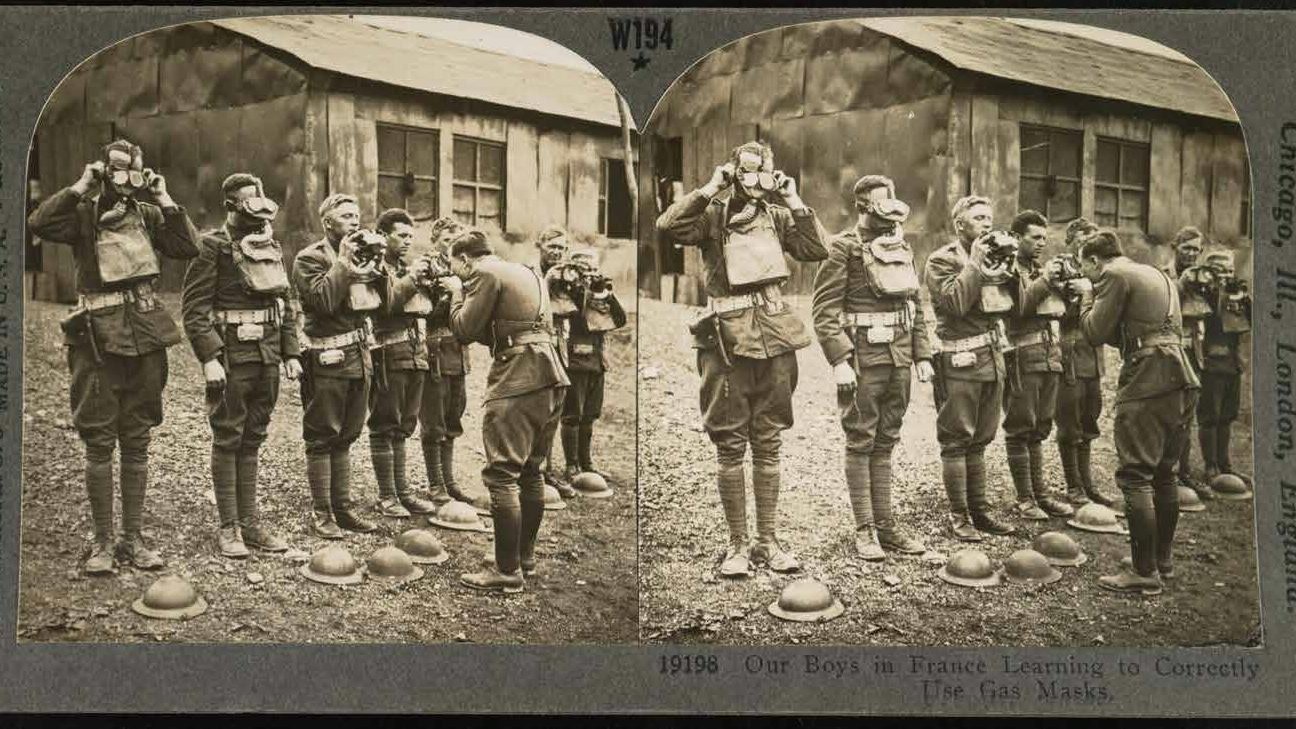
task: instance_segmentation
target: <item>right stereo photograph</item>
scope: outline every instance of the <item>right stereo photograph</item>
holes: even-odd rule
[[[1251,184],[1242,128],[1230,100],[1207,72],[1179,52],[1140,37],[1090,26],[1031,20],[962,16],[839,20],[782,27],[743,38],[700,59],[664,95],[643,131],[639,177],[639,330],[640,638],[651,643],[1009,646],[1256,646],[1261,643],[1251,471]]]

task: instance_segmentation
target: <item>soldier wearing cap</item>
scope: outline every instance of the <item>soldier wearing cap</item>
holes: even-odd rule
[[[1118,237],[1108,230],[1087,239],[1081,250],[1081,266],[1087,278],[1076,280],[1081,299],[1081,328],[1090,344],[1119,346],[1124,360],[1115,401],[1114,436],[1119,463],[1115,477],[1124,495],[1131,549],[1131,569],[1098,579],[1103,589],[1154,595],[1161,591],[1160,573],[1167,576],[1172,572],[1172,546],[1178,518],[1178,493],[1173,473],[1198,395],[1199,381],[1182,348],[1179,294],[1174,281],[1164,272],[1125,257]]]
[[[79,306],[63,322],[71,379],[70,390],[73,421],[85,448],[85,479],[94,527],[94,543],[82,568],[89,574],[112,573],[116,556],[144,570],[162,567],[163,559],[145,544],[141,532],[148,473],[148,448],[152,428],[162,423],[162,393],[167,377],[166,348],[182,341],[181,333],[153,290],[160,271],[158,255],[185,260],[197,256],[199,235],[183,208],[172,200],[163,177],[144,168],[141,148],[126,140],[117,140],[104,147],[103,159],[86,164],[80,179],[44,200],[28,217],[29,232],[47,241],[72,246]],[[119,443],[121,448],[121,479],[122,535],[114,551],[113,482],[112,455]]]
[[[853,191],[858,219],[854,227],[835,236],[829,244],[829,255],[816,272],[813,305],[814,331],[833,370],[838,389],[838,406],[846,436],[845,477],[856,530],[855,543],[857,554],[865,560],[884,560],[886,550],[907,554],[922,554],[926,546],[899,529],[892,514],[891,493],[892,454],[910,398],[911,366],[922,383],[932,379],[931,348],[919,294],[920,286],[911,249],[900,225],[908,218],[909,206],[896,198],[894,182],[881,175],[866,175],[856,182]]]
[[[260,522],[257,505],[258,458],[278,396],[280,373],[295,381],[301,372],[299,344],[296,331],[296,311],[279,243],[274,237],[272,223],[279,206],[265,195],[261,180],[249,173],[236,173],[227,177],[221,186],[226,217],[223,226],[203,233],[199,254],[187,268],[182,298],[184,330],[203,369],[209,422],[212,430],[211,471],[218,515],[217,549],[224,557],[247,558],[250,547],[269,552],[285,552],[289,545]]]
[[[1014,534],[1014,527],[993,517],[986,493],[985,448],[992,441],[1000,423],[1005,374],[1002,350],[1007,346],[1002,319],[1013,308],[1011,258],[991,259],[991,244],[1005,233],[992,233],[993,213],[989,199],[973,195],[960,198],[951,210],[957,240],[931,253],[926,262],[924,276],[937,320],[936,330],[942,349],[937,356],[934,389],[937,408],[937,438],[941,449],[942,477],[949,500],[954,537],[966,541],[980,541],[982,532],[994,535]]]
[[[1175,258],[1161,269],[1177,282],[1183,322],[1183,345],[1190,362],[1200,378],[1204,362],[1204,340],[1207,320],[1213,311],[1209,301],[1215,277],[1209,267],[1199,264],[1208,239],[1195,226],[1185,226],[1177,232],[1171,243]],[[1192,489],[1205,501],[1214,497],[1207,485],[1209,478],[1202,482],[1195,478],[1191,466],[1192,437],[1185,437],[1178,463],[1177,476],[1178,484]]]
[[[583,274],[577,312],[567,318],[567,371],[571,384],[567,391],[561,419],[561,438],[565,463],[564,477],[568,482],[581,472],[598,472],[592,461],[592,441],[594,424],[601,414],[604,397],[605,373],[609,366],[604,347],[605,333],[621,327],[627,322],[626,313],[612,289],[612,281],[598,272],[598,255],[596,249],[585,247],[571,250],[571,261]]]
[[[369,314],[382,307],[384,282],[381,276],[381,257],[361,257],[362,246],[373,233],[360,230],[360,211],[355,197],[337,192],[327,197],[318,208],[326,237],[299,252],[293,262],[292,281],[301,305],[304,355],[302,385],[303,433],[313,510],[312,529],[319,538],[341,539],[345,530],[370,533],[378,526],[358,513],[351,492],[350,448],[364,427],[373,369],[370,347],[372,335]]]
[[[449,326],[449,306],[436,306],[427,318],[426,347],[430,368],[427,374],[419,411],[420,439],[429,481],[429,489],[439,509],[442,505],[441,487],[451,499],[471,504],[480,513],[489,513],[489,500],[485,497],[475,499],[462,490],[456,479],[454,464],[454,441],[464,434],[462,420],[467,406],[466,377],[471,368],[468,349],[456,339]],[[432,223],[430,237],[431,250],[438,261],[449,268],[449,243],[468,228],[451,217],[440,217]]]
[[[550,224],[538,234],[535,244],[539,254],[538,270],[544,277],[549,288],[553,322],[554,345],[565,369],[569,364],[568,337],[574,318],[579,315],[578,303],[571,297],[579,287],[579,270],[569,261],[570,246],[567,233],[561,226]],[[551,452],[546,458],[544,473],[545,482],[553,486],[564,500],[577,497],[577,492],[569,483],[570,475],[556,472]],[[562,435],[563,443],[568,442],[565,430]],[[568,391],[570,397],[576,385]]]
[[[1048,220],[1036,210],[1024,210],[1015,217],[1010,226],[1019,243],[1016,264],[1018,275],[1013,292],[1017,305],[1005,321],[1010,348],[1005,354],[1007,380],[1004,392],[1004,428],[1007,459],[1017,498],[1014,510],[1019,517],[1031,520],[1046,520],[1050,517],[1071,516],[1074,512],[1071,506],[1053,495],[1044,478],[1042,443],[1052,430],[1059,381],[1062,371],[1060,318],[1065,312],[1065,305],[1040,262],[1046,242]]]
[[[1250,331],[1252,301],[1246,283],[1236,276],[1233,251],[1221,248],[1206,252],[1204,264],[1213,273],[1213,284],[1207,299],[1211,310],[1204,322],[1202,341],[1201,393],[1196,412],[1199,440],[1205,468],[1205,481],[1208,485],[1218,474],[1233,474],[1249,481],[1246,476],[1236,473],[1230,455],[1231,426],[1238,416],[1242,373],[1242,335]]]
[[[426,256],[407,260],[414,235],[413,220],[407,211],[396,208],[381,212],[374,229],[386,239],[384,263],[389,273],[389,289],[381,307],[372,317],[376,348],[372,352],[376,377],[374,386],[370,388],[368,426],[371,458],[378,487],[377,511],[384,516],[402,518],[415,514],[433,514],[437,505],[410,486],[406,465],[406,440],[414,433],[423,399],[423,390],[431,370],[426,343],[426,316],[433,311],[437,295],[432,284],[432,260]],[[434,496],[444,503],[449,501],[441,478],[430,482]]]
[[[1105,368],[1102,348],[1089,345],[1079,326],[1079,295],[1070,283],[1062,283],[1062,291],[1067,308],[1060,321],[1061,341],[1062,375],[1059,382],[1055,417],[1057,428],[1056,441],[1069,499],[1073,504],[1083,504],[1090,501],[1110,507],[1114,501],[1097,488],[1092,479],[1091,442],[1099,436],[1099,418],[1103,408],[1101,381]],[[1099,231],[1096,225],[1084,218],[1077,218],[1067,225],[1065,235],[1067,251],[1049,262],[1048,269],[1079,268],[1079,251],[1083,241]],[[1066,276],[1077,278],[1076,271],[1069,271]]]
[[[462,585],[483,591],[520,592],[524,586],[524,575],[535,572],[535,543],[544,513],[544,490],[540,466],[548,452],[557,427],[568,379],[553,347],[548,293],[539,275],[528,267],[495,256],[481,231],[469,230],[453,239],[450,251],[453,270],[464,283],[461,297],[457,296],[451,312],[451,328],[459,342],[479,342],[492,348],[492,363],[483,405],[482,440],[487,462],[481,476],[490,493],[494,533],[494,563],[460,578]]]
[[[819,261],[827,257],[823,233],[814,212],[800,199],[794,179],[775,170],[771,148],[757,141],[736,147],[728,161],[717,167],[708,183],[670,205],[657,220],[657,229],[680,244],[701,247],[709,303],[701,318],[691,326],[702,380],[700,397],[705,429],[716,448],[718,465],[717,482],[729,529],[730,544],[719,570],[725,576],[749,575],[752,560],[767,563],[775,572],[800,569],[794,557],[783,549],[776,536],[777,506],[780,487],[779,454],[781,432],[793,424],[792,398],[797,376],[796,350],[810,345],[809,333],[781,295],[781,284],[790,276],[783,253],[802,261]],[[757,543],[748,554],[744,455],[749,443],[752,451],[752,482],[756,505]],[[732,185],[735,192],[726,199],[716,199],[721,191]]]

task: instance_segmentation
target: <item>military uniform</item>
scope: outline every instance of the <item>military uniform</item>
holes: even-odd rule
[[[979,540],[976,530],[1010,534],[1012,528],[994,521],[986,494],[985,447],[993,440],[1000,423],[1005,374],[1002,314],[984,312],[982,297],[989,280],[982,269],[972,264],[967,248],[957,240],[929,254],[924,273],[937,321],[936,332],[942,347],[936,359],[937,438],[940,445],[943,479],[954,520],[955,533],[962,539]]]
[[[572,385],[567,390],[561,421],[561,438],[568,471],[574,466],[585,472],[595,471],[592,461],[591,447],[594,422],[601,416],[605,384],[605,373],[609,367],[604,347],[605,331],[590,331],[585,315],[593,306],[600,309],[597,315],[610,317],[614,327],[619,328],[626,324],[627,318],[624,310],[614,293],[608,292],[606,298],[597,301],[587,297],[584,309],[567,318],[569,329],[566,335],[567,357],[567,372]]]
[[[911,249],[904,239],[880,241],[877,233],[859,226],[835,236],[829,244],[829,255],[816,272],[813,305],[814,331],[830,365],[851,361],[858,377],[853,393],[838,393],[839,412],[846,437],[845,474],[856,530],[876,529],[881,546],[906,552],[921,551],[921,546],[903,538],[897,531],[890,498],[892,455],[910,399],[912,365],[918,361],[931,361],[932,353],[924,313],[919,301],[918,280]],[[880,266],[895,267],[909,279],[897,287],[883,281]],[[889,260],[884,262],[875,255],[875,249]]]
[[[350,446],[359,436],[365,424],[373,367],[370,349],[372,334],[368,314],[351,309],[350,291],[354,278],[338,254],[338,246],[325,238],[301,250],[293,261],[292,280],[301,304],[304,355],[302,384],[303,430],[307,460],[307,475],[311,490],[316,532],[327,538],[341,538],[336,526],[359,531],[371,531],[376,526],[357,515],[351,493]],[[381,279],[377,287],[385,288]]]
[[[1189,362],[1200,379],[1202,372],[1206,319],[1210,313],[1210,305],[1198,294],[1189,278],[1192,274],[1192,268],[1181,271],[1174,260],[1160,269],[1176,283],[1180,299],[1182,324],[1182,345]],[[1210,498],[1210,492],[1193,477],[1191,465],[1191,450],[1193,439],[1190,434],[1184,438],[1177,466],[1177,479],[1180,484],[1193,489],[1206,498]]]
[[[699,246],[705,272],[705,287],[715,326],[696,332],[694,343],[701,380],[700,401],[704,427],[717,450],[718,484],[733,544],[746,541],[746,491],[743,459],[749,444],[752,452],[754,494],[756,502],[758,543],[777,546],[776,529],[781,432],[793,425],[792,395],[798,378],[795,351],[811,344],[807,329],[783,299],[779,283],[756,286],[730,286],[724,249],[731,236],[728,221],[743,204],[737,197],[710,200],[703,191],[694,191],[672,204],[657,220],[657,228],[679,244]],[[794,211],[777,204],[760,203],[753,225],[773,237],[784,252],[801,261],[819,261],[827,257],[820,224],[809,206]]]
[[[73,422],[86,449],[86,482],[98,548],[103,551],[113,540],[112,453],[119,443],[121,448],[122,543],[117,547],[139,566],[159,567],[162,561],[143,547],[140,537],[148,471],[148,449],[151,429],[163,421],[162,394],[168,375],[166,348],[182,341],[181,333],[153,291],[155,278],[106,284],[101,277],[97,245],[104,235],[99,219],[106,201],[103,197],[86,198],[67,187],[42,202],[28,218],[29,232],[47,241],[71,246],[75,262],[79,312],[65,327]],[[116,235],[137,239],[144,247],[171,258],[188,259],[198,255],[198,233],[182,207],[161,208],[148,202],[124,201],[123,216],[112,225]]]
[[[1100,492],[1093,483],[1091,465],[1091,442],[1100,435],[1098,423],[1103,407],[1101,381],[1105,368],[1102,348],[1090,345],[1081,331],[1079,299],[1066,301],[1066,311],[1060,321],[1062,375],[1059,382],[1056,408],[1057,446],[1069,497],[1078,504],[1090,500],[1109,506],[1111,499]]]
[[[1018,256],[1018,278],[1014,287],[1016,308],[1006,320],[1006,330],[1011,348],[1005,355],[1008,376],[1004,394],[1004,418],[1003,425],[1008,465],[1018,499],[1017,511],[1020,516],[1040,520],[1053,516],[1070,516],[1073,512],[1070,506],[1054,498],[1044,479],[1042,444],[1052,430],[1055,415],[1059,381],[1063,370],[1059,316],[1063,313],[1061,300],[1051,291],[1049,283],[1032,259]]]
[[[467,349],[457,341],[449,326],[449,305],[437,307],[427,319],[425,347],[428,357],[429,369],[426,374],[419,414],[420,437],[430,485],[435,501],[439,494],[439,485],[445,488],[449,496],[461,501],[472,501],[460,489],[454,473],[454,440],[464,434],[462,418],[466,410],[466,376],[470,369],[470,360]],[[482,511],[486,511],[484,503],[474,503]]]
[[[1239,414],[1242,369],[1241,348],[1242,333],[1225,326],[1225,307],[1230,305],[1225,292],[1219,291],[1211,303],[1211,314],[1205,319],[1202,334],[1201,394],[1196,412],[1199,440],[1208,481],[1220,473],[1235,473],[1229,451],[1231,426]],[[1234,315],[1245,319],[1249,326],[1251,314],[1251,300],[1247,297],[1236,302]]]
[[[1171,562],[1172,543],[1178,518],[1178,494],[1174,478],[1174,471],[1198,395],[1199,380],[1182,347],[1179,297],[1175,283],[1163,272],[1121,256],[1110,261],[1092,294],[1086,293],[1081,302],[1081,327],[1088,342],[1095,347],[1104,344],[1121,347],[1123,361],[1115,403],[1114,437],[1119,463],[1115,477],[1124,495],[1134,571],[1143,578],[1154,578],[1159,564],[1164,570]]]
[[[490,493],[494,532],[495,564],[505,576],[517,572],[521,563],[534,563],[534,548],[544,509],[544,493],[541,469],[558,425],[564,393],[569,381],[553,348],[548,293],[540,277],[528,267],[491,256],[477,258],[473,275],[464,282],[464,298],[453,305],[450,326],[459,343],[479,342],[492,348],[492,366],[487,378],[482,420],[482,439],[486,462],[481,476]],[[463,579],[471,587],[488,587],[472,583],[470,574]]]
[[[285,290],[281,295],[254,292],[245,287],[231,248],[242,234],[225,226],[204,233],[197,256],[186,270],[182,302],[185,333],[200,363],[220,359],[227,378],[223,389],[207,388],[206,399],[208,418],[213,433],[211,467],[221,528],[238,527],[243,541],[257,546],[284,547],[264,532],[259,523],[256,494],[259,450],[266,438],[269,422],[279,394],[279,364],[285,359],[301,356],[296,330],[296,305]]]

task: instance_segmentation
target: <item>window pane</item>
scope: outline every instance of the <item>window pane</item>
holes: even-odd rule
[[[477,213],[479,217],[484,218],[496,217],[500,214],[502,209],[500,191],[482,189],[478,191],[477,205],[478,203]]]
[[[435,183],[429,180],[415,180],[414,191],[407,199],[406,208],[414,219],[430,219],[437,216],[437,193]]]
[[[1019,209],[1024,210],[1028,209],[1043,212],[1048,210],[1048,199],[1046,191],[1046,180],[1026,178],[1020,180]]]
[[[1121,191],[1120,196],[1120,205],[1119,212],[1122,227],[1142,227],[1142,221],[1145,216],[1146,193],[1131,191]]]
[[[503,181],[504,159],[504,148],[499,146],[479,145],[480,163],[480,181],[491,184],[501,185]]]
[[[1148,170],[1149,160],[1147,147],[1126,145],[1122,150],[1121,169],[1121,183],[1128,185],[1136,185],[1142,187],[1147,187],[1148,181]]]
[[[1100,182],[1119,182],[1118,176],[1119,156],[1119,146],[1115,143],[1099,140],[1097,144],[1096,167],[1096,180]]]
[[[1116,225],[1117,191],[1109,188],[1095,187],[1095,221],[1098,225],[1110,227]]]
[[[470,225],[475,224],[476,205],[475,200],[475,188],[468,186],[455,185],[453,197],[453,211],[456,218],[461,221]]]
[[[1080,155],[1083,135],[1071,133],[1054,133],[1051,137],[1051,160],[1050,173],[1061,176],[1076,178],[1080,177]]]
[[[1058,181],[1055,185],[1055,195],[1051,198],[1047,216],[1051,222],[1067,222],[1079,217],[1079,182]]]
[[[404,163],[405,157],[405,135],[403,131],[386,127],[380,126],[377,129],[378,162],[380,172],[394,172],[401,173],[405,171]]]
[[[423,176],[436,176],[438,167],[437,138],[432,133],[410,132],[407,137],[408,152],[407,159],[407,170]]]
[[[456,139],[454,143],[453,158],[454,180],[476,181],[476,144],[470,141]]]
[[[1048,174],[1049,148],[1047,134],[1041,130],[1025,127],[1021,128],[1021,172],[1029,174]]]
[[[403,207],[405,206],[404,183],[402,177],[385,175],[378,176],[377,201],[380,210]]]

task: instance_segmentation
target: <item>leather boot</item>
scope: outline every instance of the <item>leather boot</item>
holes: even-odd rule
[[[331,499],[331,459],[329,453],[307,453],[306,457],[307,463],[307,478],[311,493],[313,514],[311,523],[312,531],[316,536],[325,539],[343,539],[343,533],[334,520]]]
[[[972,522],[979,531],[998,536],[1012,535],[1016,532],[1015,527],[992,516],[986,490],[986,473],[983,451],[968,452],[966,462],[968,507]]]
[[[1038,442],[1033,442],[1028,444],[1030,475],[1031,484],[1035,497],[1035,503],[1051,517],[1068,517],[1074,515],[1074,509],[1064,501],[1055,497],[1050,491],[1044,476],[1043,467],[1042,444]]]
[[[744,466],[741,462],[737,464],[720,464],[717,473],[717,485],[726,521],[729,538],[729,546],[719,569],[720,576],[730,577],[751,575],[752,567],[748,555],[748,537],[746,509],[746,480]]]
[[[1075,444],[1058,441],[1057,448],[1066,486],[1066,495],[1071,504],[1079,506],[1090,502],[1085,492],[1083,482],[1080,476],[1077,461],[1077,449]]]
[[[439,508],[454,500],[446,489],[441,462],[442,454],[441,443],[438,441],[420,440],[421,446],[424,458],[428,484],[428,492],[435,507]]]
[[[121,467],[122,539],[117,546],[118,557],[142,570],[151,570],[160,568],[164,565],[164,561],[159,554],[148,547],[144,541],[142,534],[142,526],[145,496],[147,490],[148,462],[146,457],[128,458],[127,454],[123,452]]]
[[[1030,458],[1026,443],[1014,440],[1005,443],[1008,467],[1013,482],[1017,500],[1013,508],[1013,513],[1023,519],[1038,521],[1046,521],[1049,515],[1037,504],[1031,481],[1032,476]]]
[[[544,501],[520,500],[521,532],[519,550],[521,568],[524,576],[529,577],[534,576],[537,572],[537,562],[535,551],[538,535],[544,517]]]
[[[521,515],[520,503],[513,498],[510,503],[493,503],[492,516],[494,527],[494,543],[495,565],[485,565],[481,571],[460,575],[460,583],[475,590],[513,594],[522,592],[525,584],[520,565]]]
[[[579,442],[579,425],[562,422],[560,426],[560,437],[566,470],[570,471],[575,466],[578,470],[580,465]]]
[[[472,497],[462,490],[455,479],[454,468],[454,439],[446,438],[441,444],[441,467],[446,491],[453,499],[470,504],[482,516],[491,516],[491,499],[487,496],[476,498]]]
[[[1080,441],[1076,446],[1077,468],[1087,496],[1091,501],[1110,508],[1115,505],[1115,499],[1106,495],[1095,486],[1092,476],[1091,456],[1092,452],[1091,441]]]
[[[580,466],[574,463],[569,463],[564,468],[561,478],[554,479],[550,483],[564,500],[577,498],[580,494],[571,484],[574,479],[582,473]]]
[[[1219,424],[1216,429],[1215,439],[1216,453],[1215,462],[1220,473],[1235,473],[1231,462],[1230,447],[1232,421]]]
[[[213,446],[210,455],[211,472],[218,513],[217,547],[221,555],[228,558],[240,559],[248,557],[249,552],[242,539],[238,518],[237,485],[237,461],[235,452]]]
[[[1125,495],[1126,517],[1130,532],[1131,562],[1133,569],[1098,578],[1100,587],[1116,592],[1155,595],[1162,591],[1161,581],[1158,575],[1155,562],[1157,534],[1157,519],[1151,493],[1131,493],[1127,491]]]
[[[260,520],[257,501],[257,493],[259,462],[259,455],[256,446],[239,451],[236,459],[237,508],[240,533],[245,546],[267,552],[275,553],[288,551],[289,546],[286,541],[266,528]]]
[[[1153,500],[1156,527],[1155,560],[1162,577],[1168,579],[1173,577],[1173,551],[1175,535],[1180,514],[1177,489],[1161,487],[1154,491]]]
[[[368,533],[377,530],[377,524],[361,516],[356,508],[351,493],[351,469],[348,448],[344,447],[331,451],[330,456],[330,498],[333,510],[333,516],[339,528],[360,533]]]
[[[422,515],[434,513],[436,506],[433,502],[421,496],[410,484],[407,471],[406,454],[406,438],[398,437],[391,440],[391,446],[394,486],[397,498],[401,505],[408,513]]]
[[[972,542],[982,541],[982,537],[972,524],[967,502],[967,479],[966,462],[963,456],[942,456],[942,478],[946,491],[951,514],[951,529],[954,537],[958,540]]]
[[[1218,459],[1218,428],[1209,425],[1198,428],[1199,443],[1204,465],[1204,478],[1208,484],[1220,471]]]
[[[777,538],[776,527],[778,515],[778,500],[780,488],[780,473],[778,464],[754,464],[752,479],[756,510],[757,542],[750,552],[753,563],[766,563],[773,572],[793,572],[801,569],[795,557],[784,549]]]
[[[885,550],[908,554],[920,554],[926,551],[926,546],[921,542],[909,536],[897,527],[892,511],[891,494],[892,453],[889,448],[875,448],[869,457],[869,486],[873,518],[880,546]]]
[[[411,513],[400,503],[397,497],[391,441],[384,437],[370,437],[371,460],[378,488],[378,500],[374,507],[380,515],[395,518],[407,518]]]
[[[582,423],[579,425],[577,438],[579,463],[583,471],[595,473],[606,476],[593,465],[592,460],[592,447],[593,423]]]
[[[113,468],[110,454],[108,460],[85,460],[85,481],[94,529],[94,541],[82,566],[83,571],[89,575],[102,575],[114,573],[114,513]]]

